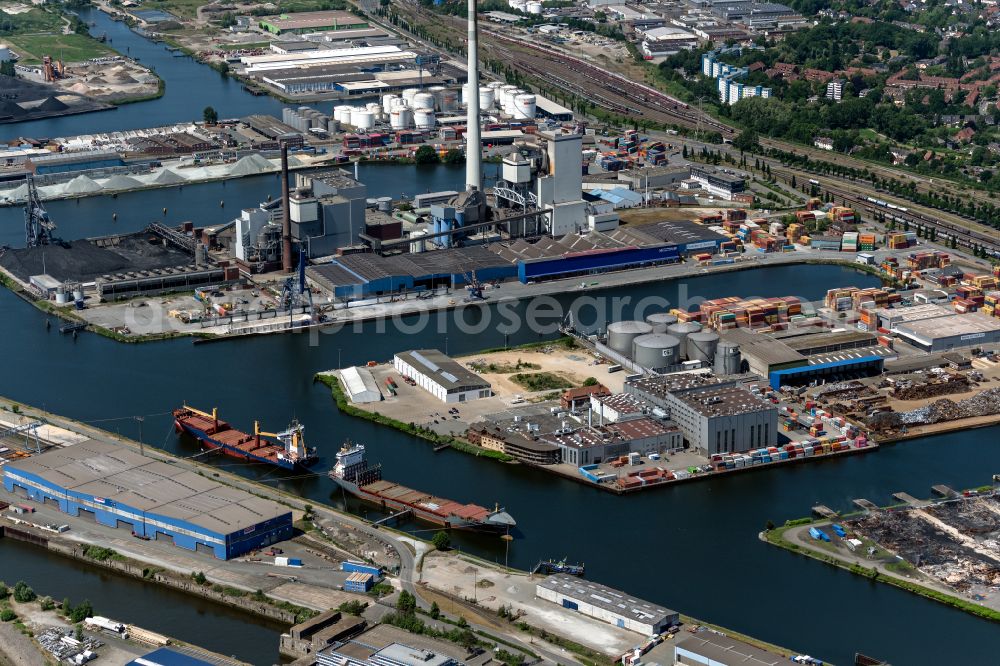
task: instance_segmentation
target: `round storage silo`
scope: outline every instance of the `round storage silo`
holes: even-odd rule
[[[534,120],[537,112],[536,99],[535,95],[527,94],[519,94],[514,99],[514,111],[513,115],[516,120]]]
[[[627,321],[616,322],[609,325],[607,338],[609,347],[623,356],[630,357],[632,352],[633,342],[638,336],[645,335],[652,333],[652,326],[640,321],[625,320]]]
[[[413,88],[407,88],[402,91],[402,98],[406,101],[409,106],[412,106],[412,102],[414,97],[420,92],[419,89]]]
[[[687,336],[687,359],[693,361],[702,361],[710,364],[714,359],[719,341],[719,335],[713,331],[701,331],[692,333]]]
[[[347,105],[339,105],[334,108],[334,118],[339,122],[343,124],[351,124],[351,117],[352,107]]]
[[[636,337],[633,342],[633,350],[632,357],[634,362],[644,368],[652,370],[661,370],[677,365],[681,362],[680,355],[680,341],[674,336],[663,333],[653,333]]]
[[[740,349],[737,343],[725,340],[721,340],[718,344],[715,357],[714,366],[714,374],[722,376],[739,374],[742,366],[742,361]]]
[[[427,130],[435,128],[436,123],[436,117],[433,110],[425,109],[418,109],[414,111],[414,124],[417,129]]]
[[[666,332],[671,335],[678,338],[680,342],[681,355],[686,359],[686,354],[687,336],[692,333],[696,333],[702,329],[701,323],[696,322],[678,322],[668,326]]]
[[[351,123],[357,130],[369,130],[374,128],[374,114],[366,109],[353,109],[351,112]]]
[[[458,108],[458,95],[457,90],[445,88],[438,94],[436,94],[439,109],[443,112],[451,112]]]
[[[677,317],[668,313],[654,313],[645,318],[646,323],[650,324],[653,328],[653,333],[666,333],[668,326],[677,323]]]
[[[390,111],[389,115],[391,128],[395,130],[400,130],[407,129],[413,126],[413,113],[409,108],[403,107],[397,107]]]
[[[376,204],[377,210],[387,213],[391,213],[393,201],[391,196],[384,196],[376,199]]]
[[[435,107],[435,100],[434,95],[427,93],[419,93],[414,96],[411,104],[414,110],[433,110]]]
[[[381,96],[381,104],[384,110],[389,111],[393,108],[394,101],[400,99],[399,97],[393,94],[386,94]]]
[[[538,2],[537,0],[533,0],[526,3],[526,9],[527,13],[531,14],[538,15],[542,14],[543,6],[542,2]]]
[[[494,104],[494,89],[489,87],[479,87],[479,100],[480,110],[483,111],[492,108]]]

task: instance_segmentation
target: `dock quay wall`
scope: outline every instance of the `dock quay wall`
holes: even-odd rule
[[[40,534],[35,530],[21,526],[0,525],[0,538],[9,538],[42,547],[57,554],[84,562],[91,566],[102,568],[127,576],[169,587],[179,591],[273,620],[291,625],[297,622],[297,614],[292,610],[276,607],[249,597],[234,596],[226,593],[226,588],[219,590],[209,586],[199,585],[192,580],[182,579],[168,573],[154,570],[130,559],[111,558],[104,560],[95,560],[85,554],[87,545],[54,535]]]

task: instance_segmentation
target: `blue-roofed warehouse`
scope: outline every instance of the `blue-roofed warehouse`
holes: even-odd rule
[[[129,662],[124,666],[217,666],[218,662],[205,660],[186,653],[180,652],[175,649],[167,647],[163,647],[144,655]]]
[[[675,245],[662,245],[653,247],[638,247],[608,248],[587,250],[555,257],[519,260],[517,267],[519,280],[524,283],[535,280],[553,279],[596,274],[613,271],[645,267],[665,263],[672,263],[679,260],[679,252]]]
[[[292,538],[292,513],[286,507],[212,480],[186,469],[147,457],[125,446],[93,440],[87,440],[68,447],[54,449],[29,458],[10,462],[3,467],[3,484],[6,491],[30,500],[52,505],[73,516],[91,516],[101,525],[128,529],[138,536],[168,541],[179,547],[212,554],[219,559],[230,559],[267,545]]]

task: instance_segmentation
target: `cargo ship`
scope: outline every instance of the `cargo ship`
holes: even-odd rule
[[[286,430],[279,433],[262,432],[255,421],[253,435],[232,428],[230,424],[218,418],[216,408],[210,414],[185,405],[173,412],[176,431],[188,433],[206,447],[219,450],[227,455],[248,461],[268,464],[291,470],[309,466],[317,461],[316,448],[306,448],[303,435],[304,427],[295,420]],[[276,442],[266,437],[276,438]]]
[[[388,510],[401,512],[410,510],[415,518],[450,529],[502,533],[507,534],[516,524],[513,518],[498,505],[493,511],[474,504],[462,504],[451,500],[440,498],[382,479],[381,465],[369,466],[365,456],[365,446],[358,444],[346,443],[336,456],[337,463],[328,475],[349,494]]]

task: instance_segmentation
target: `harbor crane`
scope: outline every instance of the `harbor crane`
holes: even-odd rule
[[[30,175],[25,179],[28,190],[25,209],[25,223],[26,247],[30,248],[50,244],[53,240],[52,233],[56,226],[49,216],[42,203],[34,182],[34,177]]]
[[[477,276],[474,268],[471,272],[467,271],[464,274],[464,278],[466,282],[466,288],[469,293],[467,300],[471,302],[476,301],[486,300],[486,297],[483,292],[484,288]]]
[[[298,269],[292,276],[286,278],[281,294],[279,308],[288,311],[290,320],[297,308],[308,306],[308,312],[312,315],[315,311],[311,291],[306,284],[305,273],[306,261],[304,248],[299,248]]]

